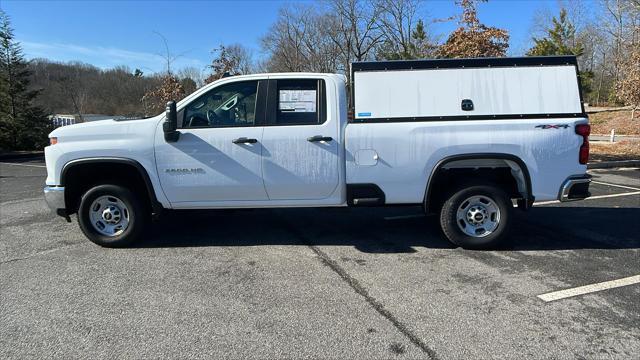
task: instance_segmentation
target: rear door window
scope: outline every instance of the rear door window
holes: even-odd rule
[[[272,92],[275,102],[275,118],[271,120],[271,125],[311,125],[324,123],[326,119],[326,100],[324,88],[324,80],[314,79],[282,79],[275,82],[276,85],[275,94]]]

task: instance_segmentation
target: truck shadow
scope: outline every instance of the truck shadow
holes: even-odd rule
[[[420,208],[399,208],[279,209],[265,209],[190,211],[173,211],[163,215],[144,239],[132,246],[137,247],[184,247],[229,246],[350,246],[366,253],[414,253],[418,247],[441,249],[455,249],[440,232],[437,216],[420,216]],[[640,208],[548,207],[537,207],[526,213],[517,212],[510,237],[495,251],[528,251],[584,249],[640,249],[640,222]]]

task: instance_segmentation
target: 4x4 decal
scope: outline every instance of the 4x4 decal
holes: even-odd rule
[[[569,128],[569,125],[565,124],[543,124],[535,126],[535,128],[548,129],[554,129],[565,128],[563,129]]]

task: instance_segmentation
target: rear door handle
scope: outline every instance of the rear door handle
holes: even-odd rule
[[[234,139],[232,142],[235,144],[245,144],[249,143],[250,144],[257,143],[257,139],[252,138],[240,137],[241,138]]]
[[[333,140],[332,137],[326,137],[321,135],[318,135],[307,138],[307,140],[310,142],[317,142],[321,141],[328,142]]]

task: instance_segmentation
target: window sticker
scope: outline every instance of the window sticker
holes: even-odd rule
[[[279,90],[279,109],[283,112],[301,112],[303,113],[316,112],[317,92],[316,90]]]

